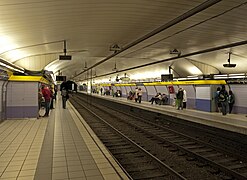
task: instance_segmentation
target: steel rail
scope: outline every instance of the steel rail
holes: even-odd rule
[[[103,122],[109,127],[125,139],[135,146],[143,152],[149,156],[161,165],[165,167],[166,169],[167,170],[178,178],[184,180],[186,180],[186,178],[181,175],[177,172],[171,168],[166,164],[156,157],[143,148],[132,140],[126,136],[102,118],[85,106],[82,105],[84,108],[92,114]],[[83,101],[84,101],[83,99],[76,97],[79,99]],[[95,107],[99,108],[96,106],[95,106]]]
[[[182,151],[194,156],[196,158],[200,160],[201,161],[209,163],[212,166],[219,169],[226,174],[234,177],[240,180],[244,180],[247,178],[246,177],[239,173],[226,167],[225,166],[220,164],[200,155],[199,154],[189,150],[188,149],[169,140],[151,132],[140,127],[134,123],[129,122],[124,120],[126,124],[129,124],[130,126],[134,126],[135,128],[140,130],[144,132],[153,136],[162,141],[164,141],[172,146],[177,148]],[[166,131],[174,134],[184,138],[188,140],[191,140],[197,143],[210,148],[213,150],[222,154],[225,154],[225,152],[220,152],[223,150],[218,150],[220,149],[216,147],[207,143],[191,137],[189,136],[176,131],[156,124],[143,119],[137,116],[129,114],[130,113],[123,112],[119,110],[114,109],[111,107],[105,105],[106,107],[113,110],[131,117],[137,119],[138,119],[145,123]],[[101,110],[107,113],[108,112],[104,109],[103,109]]]

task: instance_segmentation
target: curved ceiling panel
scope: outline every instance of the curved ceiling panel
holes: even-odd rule
[[[44,69],[65,75],[72,79],[81,80],[87,78],[89,74],[93,74],[110,77],[116,64],[120,73],[126,73],[138,78],[138,74],[154,75],[160,77],[160,73],[166,73],[171,65],[176,75],[183,76],[192,75],[190,69],[197,69],[199,74],[223,73],[239,73],[246,72],[247,66],[246,60],[247,56],[246,48],[247,40],[247,2],[243,0],[189,0],[165,0],[161,1],[137,0],[127,0],[123,1],[109,0],[26,0],[2,0],[0,7],[0,58],[13,63],[29,70],[39,70]],[[63,53],[65,39],[67,43],[67,54],[72,55],[72,61],[58,61],[59,56]],[[237,64],[235,69],[224,68],[222,64],[227,63],[228,52],[232,52],[231,61]],[[114,44],[118,44],[124,51],[115,54],[109,47]],[[169,52],[174,48],[179,49],[181,58]],[[191,13],[199,7],[205,6],[197,13]],[[213,4],[206,8],[205,2]],[[191,15],[185,18],[190,12]],[[159,31],[160,27],[164,28]]]

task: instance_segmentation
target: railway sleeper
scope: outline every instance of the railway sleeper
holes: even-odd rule
[[[164,138],[168,140],[171,139],[173,140],[174,138],[174,140],[181,137],[176,135],[172,135],[170,136],[165,136]]]
[[[183,151],[178,151],[178,156],[183,156],[187,155],[187,153]]]
[[[204,167],[208,166],[208,164],[204,162],[196,162],[196,165],[199,167]]]
[[[167,179],[164,177],[168,176],[167,174],[157,171],[156,172],[152,171],[148,171],[144,172],[137,172],[133,173],[133,175],[134,179],[138,180],[141,179],[139,180],[148,179]]]
[[[247,180],[247,171],[240,174],[245,177],[246,177]]]
[[[107,148],[110,150],[120,150],[129,149],[132,147],[129,145],[125,145],[127,146],[122,145],[124,146],[115,145],[109,146],[107,144]]]
[[[132,159],[129,159],[125,157],[121,157],[124,158],[125,161],[123,161],[122,160],[121,165],[128,168],[129,169],[135,168],[137,166],[141,164],[146,164],[150,163],[150,161],[144,158],[140,159],[142,158],[137,158],[133,157]],[[119,157],[120,156],[116,156],[118,160]]]
[[[195,149],[201,149],[206,147],[203,145],[186,145],[182,147],[190,150],[195,150],[193,149],[197,150]]]
[[[235,179],[233,177],[226,175],[221,175],[220,178],[222,178],[224,180],[230,180]]]
[[[121,142],[117,142],[115,143],[114,141],[114,143],[110,141],[108,142],[104,142],[104,143],[107,147],[118,146],[131,146],[129,144],[122,141]]]
[[[130,169],[129,171],[130,173],[133,172],[139,172],[142,171],[140,172],[147,171],[151,170],[152,171],[157,170],[157,167],[152,166],[154,165],[145,164],[141,166],[136,166]]]
[[[176,139],[173,141],[171,142],[178,144],[176,143],[181,143],[188,142],[188,140],[184,139]]]
[[[131,149],[111,149],[111,152],[115,155],[122,154],[126,153],[125,154],[137,153],[138,151],[139,150]],[[114,151],[115,150],[117,151]]]
[[[237,163],[235,164],[229,165],[228,168],[232,170],[241,170],[242,168],[246,170],[247,173],[247,164],[238,163],[237,165]]]
[[[105,138],[98,136],[101,140],[102,142],[111,144],[115,143],[114,144],[118,143],[119,144],[124,144],[124,143],[123,139],[119,138],[112,139],[106,138]]]
[[[186,141],[185,142],[177,143],[175,143],[181,146],[189,145],[193,145],[198,144],[196,142]]]
[[[209,148],[205,148],[207,147],[204,148],[193,150],[194,153],[208,153],[214,151],[213,149]]]
[[[197,158],[193,157],[190,156],[185,159],[188,161],[195,161],[196,159]]]
[[[221,171],[217,168],[213,168],[211,167],[208,171],[212,174],[219,174]]]
[[[213,158],[222,156],[222,154],[218,152],[214,152],[216,153],[212,153],[205,155],[203,155],[203,157],[208,158]]]
[[[215,161],[220,164],[221,164],[232,162],[237,160],[234,158],[221,158],[223,159],[215,160]]]
[[[168,150],[172,152],[175,152],[179,150],[177,147],[170,147]]]

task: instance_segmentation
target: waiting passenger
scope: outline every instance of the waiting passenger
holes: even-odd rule
[[[135,102],[137,102],[138,98],[138,93],[139,95],[138,88],[139,87],[136,87],[135,92]]]
[[[168,103],[168,98],[166,94],[162,94],[162,100],[161,100],[163,105]]]
[[[122,95],[121,91],[119,90],[117,90],[115,94],[115,97],[121,97]]]
[[[183,110],[183,89],[181,88],[179,88],[177,95],[176,93],[177,107],[178,105],[177,109],[179,110],[179,109]]]
[[[41,105],[44,99],[43,96],[41,89],[39,89],[38,94],[38,113],[37,118],[38,120],[40,116],[41,117],[40,113],[39,112],[41,108]]]
[[[54,92],[51,86],[49,89],[51,93],[51,100],[50,105],[50,109],[54,109],[53,103],[54,101],[53,102],[54,98]]]
[[[102,87],[100,88],[101,96],[103,95],[103,88]]]
[[[56,84],[54,87],[54,100],[56,101],[57,92],[58,90]]]
[[[183,108],[185,108],[186,110],[187,104],[187,94],[185,89],[183,89]]]
[[[230,89],[229,91],[229,95],[228,99],[229,107],[229,114],[231,114],[233,107],[233,106],[235,102],[235,98],[233,93]]]
[[[62,105],[65,110],[66,108],[66,102],[69,98],[68,92],[64,86],[61,91],[62,99]]]
[[[112,97],[114,97],[114,91],[112,87],[111,92]]]
[[[222,115],[226,115],[227,113],[228,99],[228,94],[225,88],[225,85],[222,85],[222,87],[219,93],[219,102],[221,102],[222,110]]]
[[[219,102],[219,95],[221,88],[219,87],[218,86],[217,90],[214,95],[215,102],[216,106],[216,110],[217,112],[221,112],[221,108],[222,108],[221,102]]]
[[[138,94],[138,99],[139,103],[141,103],[142,97],[142,92],[141,88],[138,89],[138,93],[137,96]]]
[[[45,107],[46,111],[44,117],[48,117],[49,116],[50,106],[51,97],[51,93],[48,87],[49,86],[42,86],[42,93],[45,100]]]
[[[127,100],[133,100],[134,98],[134,93],[131,91],[129,91],[129,93],[127,97]]]
[[[153,96],[149,102],[151,102],[152,105],[155,101],[155,104],[158,104],[159,97],[160,93],[157,93],[154,97]]]

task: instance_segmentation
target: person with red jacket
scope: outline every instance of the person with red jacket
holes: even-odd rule
[[[49,116],[50,106],[51,97],[51,93],[48,86],[42,86],[42,93],[45,100],[45,107],[46,111],[44,117],[48,117]]]

